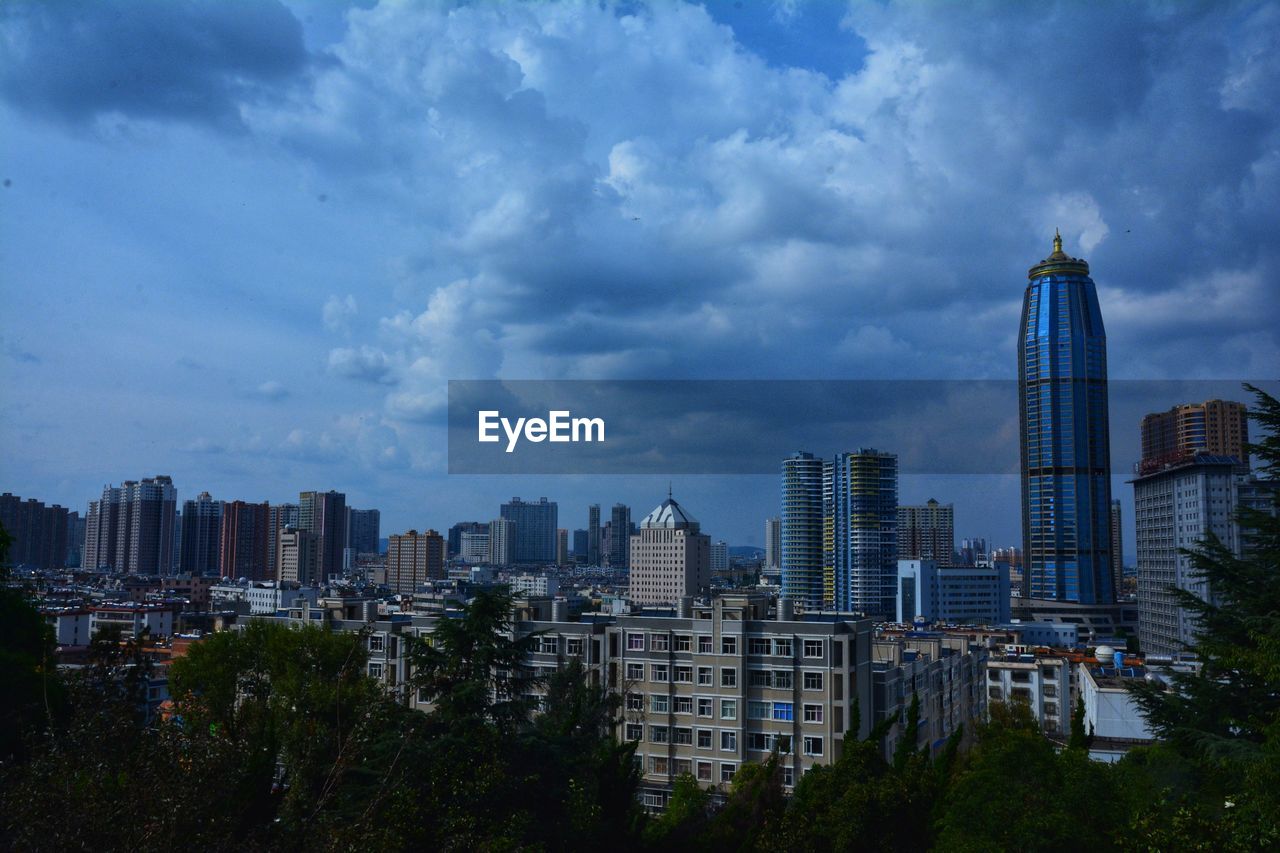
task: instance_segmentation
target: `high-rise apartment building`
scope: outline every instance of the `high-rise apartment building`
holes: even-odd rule
[[[389,536],[386,569],[387,586],[393,591],[402,594],[410,594],[416,591],[420,585],[428,581],[445,578],[445,538],[433,529],[420,534],[414,529],[405,534]]]
[[[1120,500],[1113,500],[1111,505],[1110,516],[1111,560],[1112,585],[1118,599],[1119,598],[1123,580],[1123,553],[1122,512]]]
[[[608,545],[606,557],[608,567],[624,569],[629,568],[630,541],[633,530],[630,507],[617,502],[611,510],[607,540]]]
[[[670,496],[644,518],[637,534],[631,537],[629,599],[640,604],[673,604],[688,596],[698,596],[709,588],[711,575],[710,562],[710,537],[700,531],[700,524]]]
[[[347,548],[355,554],[378,554],[380,550],[380,511],[376,509],[363,510],[347,507]]]
[[[278,570],[276,562],[280,533],[287,528],[299,528],[299,508],[297,504],[286,503],[284,504],[271,504],[269,510],[269,535],[270,543],[268,576],[272,578],[278,577]]]
[[[729,560],[728,543],[723,540],[718,540],[711,543],[710,550],[710,567],[713,574],[723,574],[728,572],[729,568]]]
[[[543,497],[536,502],[526,502],[515,496],[510,502],[501,505],[500,517],[516,522],[517,528],[514,563],[554,563],[556,556],[556,532],[558,528],[558,504]]]
[[[273,571],[275,543],[271,526],[271,506],[267,503],[250,503],[237,500],[224,503],[219,541],[219,573],[221,577],[235,580],[243,578],[253,581],[262,581],[274,579]]]
[[[465,531],[460,534],[459,550],[455,556],[469,564],[479,564],[491,562],[490,555],[490,542],[489,525],[481,525],[482,531],[478,532]]]
[[[834,606],[839,611],[862,613],[874,619],[891,620],[895,614],[897,591],[897,455],[872,449],[860,449],[838,455],[832,466],[831,510],[834,536]]]
[[[309,491],[299,493],[299,527],[317,535],[319,543],[319,578],[323,580],[343,574],[344,561],[343,556],[346,545],[346,513],[345,494],[331,490],[327,492]]]
[[[954,531],[954,506],[950,504],[943,505],[931,498],[923,505],[899,505],[898,510],[898,558],[905,559],[933,561],[937,566],[948,566],[954,562],[953,553],[955,548]]]
[[[446,557],[450,558],[462,555],[462,537],[464,533],[481,534],[488,535],[488,525],[480,522],[459,522],[450,527],[446,535]],[[481,557],[480,562],[487,558]]]
[[[569,564],[569,530],[560,527],[557,532],[556,564],[563,566]]]
[[[160,475],[140,481],[126,481],[119,487],[105,486],[100,500],[91,502],[86,526],[85,567],[125,573],[149,575],[170,575],[174,567],[176,527],[176,491],[169,476]]]
[[[765,544],[764,571],[768,573],[775,573],[781,570],[781,517],[772,517],[765,520],[765,531],[764,540]]]
[[[593,504],[588,507],[588,541],[587,560],[589,565],[596,566],[601,565],[601,538],[600,505]]]
[[[1243,403],[1215,399],[1199,403],[1178,405],[1165,412],[1148,414],[1141,421],[1142,458],[1139,464],[1139,474],[1147,474],[1201,452],[1221,456],[1235,456],[1246,468],[1249,462],[1247,409]]]
[[[572,544],[572,552],[575,561],[581,563],[586,561],[588,550],[588,532],[584,529],[576,529],[573,531]]]
[[[780,523],[782,594],[807,609],[821,609],[824,604],[824,521],[827,508],[824,504],[824,496],[830,477],[830,463],[802,450],[785,459],[782,464],[782,511]]]
[[[0,498],[0,523],[12,538],[7,561],[12,565],[44,569],[61,569],[66,565],[68,550],[68,531],[70,514],[67,509],[57,505],[48,506],[35,499],[23,499],[6,492]]]
[[[1109,419],[1105,331],[1094,284],[1086,262],[1064,254],[1060,236],[1055,236],[1052,254],[1029,270],[1018,342],[1023,547],[1027,592],[1031,598],[1086,604],[1111,604],[1115,599],[1111,572]]]
[[[208,492],[201,492],[195,500],[184,501],[181,517],[181,543],[179,551],[179,572],[185,575],[198,576],[210,576],[219,575],[220,563],[220,541],[222,529],[223,502],[212,499]]]
[[[320,575],[320,536],[310,531],[296,528],[286,528],[280,531],[278,540],[276,562],[278,569],[277,581],[297,583],[303,586],[312,586],[324,580]]]
[[[1181,550],[1194,548],[1211,533],[1238,556],[1241,552],[1240,529],[1235,519],[1241,475],[1237,457],[1201,453],[1171,463],[1134,480],[1139,619],[1139,635],[1142,651],[1148,654],[1172,654],[1181,651],[1194,640],[1194,618],[1179,607],[1173,589],[1187,590],[1208,601],[1213,593],[1195,571],[1190,557]]]
[[[500,566],[507,566],[515,564],[519,538],[519,526],[514,520],[506,518],[499,518],[490,522],[488,530],[488,561],[491,565]]]

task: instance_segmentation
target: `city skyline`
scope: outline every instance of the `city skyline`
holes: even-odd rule
[[[1259,377],[1280,361],[1280,318],[1263,276],[1276,260],[1275,162],[1277,69],[1266,59],[1280,29],[1274,8],[1260,4],[1195,11],[1155,6],[1000,8],[990,29],[959,8],[677,3],[605,9],[549,4],[444,10],[260,4],[243,16],[197,2],[158,15],[136,4],[14,7],[0,21],[10,51],[0,72],[3,173],[0,249],[6,304],[0,353],[7,403],[0,420],[4,489],[81,512],[107,483],[168,473],[180,498],[284,502],[306,489],[340,490],[354,506],[382,508],[384,533],[486,519],[512,494],[548,494],[576,529],[590,504],[652,506],[667,477],[485,479],[444,474],[443,385],[448,378],[1012,378],[1022,271],[1055,228],[1096,267],[1114,379]],[[1019,542],[1017,481],[902,477],[900,501],[956,503],[956,535]],[[775,476],[676,481],[711,535],[738,544],[762,544],[761,519],[778,514]],[[1030,58],[1007,47],[1048,37],[1078,60],[1066,75],[1054,50]],[[823,457],[862,445],[868,437],[849,434],[844,447],[810,447]],[[144,36],[150,51],[125,49]]]

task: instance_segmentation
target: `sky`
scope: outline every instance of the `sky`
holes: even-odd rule
[[[1026,268],[1047,254],[1056,227],[1069,253],[1090,261],[1107,327],[1111,377],[1139,381],[1274,379],[1280,359],[1280,239],[1280,4],[1252,3],[470,3],[111,0],[50,3],[17,1],[0,5],[0,489],[83,510],[106,484],[168,472],[184,497],[285,501],[304,489],[341,489],[351,505],[382,510],[383,534],[493,517],[510,496],[558,500],[561,527],[585,527],[587,503],[628,502],[640,516],[673,490],[714,537],[757,546],[779,502],[777,476],[452,476],[447,473],[446,382],[464,379],[1011,379]],[[903,477],[901,500],[955,502],[958,535],[1019,540],[1016,476]],[[945,415],[916,425],[946,440]],[[845,446],[803,448],[827,455],[865,443],[851,434]],[[1116,496],[1133,499],[1118,473]]]

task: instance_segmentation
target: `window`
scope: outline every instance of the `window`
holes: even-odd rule
[[[691,635],[675,635],[675,651],[684,651],[686,652],[691,650]]]
[[[803,749],[805,755],[816,756],[821,756],[823,753],[823,738],[818,736],[805,736],[803,739]]]
[[[746,735],[746,748],[751,751],[770,751],[772,738],[770,734],[758,732],[751,732]]]
[[[771,677],[773,688],[789,690],[793,688],[793,673],[789,670],[773,670]]]
[[[748,683],[750,687],[767,687],[771,686],[772,682],[769,671],[765,670],[750,670],[748,676]]]
[[[688,666],[675,666],[673,670],[673,681],[676,683],[692,683],[692,667]]]
[[[639,694],[630,692],[626,694],[626,709],[629,711],[643,711],[644,705],[643,700],[643,696]]]
[[[774,702],[772,717],[774,720],[785,721],[794,721],[793,710],[793,704],[789,702]]]
[[[650,741],[659,744],[665,744],[669,742],[669,730],[667,726],[663,725],[652,725],[650,728]]]
[[[642,802],[646,808],[655,810],[663,808],[664,804],[664,797],[662,793],[656,792],[645,792],[642,797]]]
[[[692,745],[693,741],[693,730],[690,728],[685,728],[677,727],[672,730],[672,743],[679,745]]]
[[[818,658],[822,657],[823,651],[823,641],[807,639],[803,641],[803,653],[805,658]]]
[[[566,640],[566,654],[569,656],[581,656],[583,652],[583,640],[580,638],[570,638]]]
[[[629,633],[627,636],[627,649],[631,651],[643,651],[645,647],[644,644],[644,635],[641,633]]]
[[[651,664],[650,669],[650,681],[657,683],[665,683],[669,681],[669,670],[667,665],[663,664]]]
[[[725,655],[737,655],[737,636],[722,636],[721,653]]]
[[[690,697],[675,697],[674,702],[674,712],[678,714],[693,714],[693,699]]]
[[[368,637],[368,646],[370,651],[380,652],[384,650],[385,638],[384,636],[375,634]]]
[[[701,749],[712,749],[713,734],[711,730],[705,729],[699,729],[697,732],[697,746]]]
[[[654,634],[650,636],[650,650],[655,651],[669,651],[669,636],[665,634]]]
[[[771,641],[766,638],[751,638],[748,642],[748,653],[751,655],[766,655],[770,654],[771,648]]]
[[[368,673],[370,677],[377,679],[382,678],[383,672],[383,665],[380,663],[368,663]]]
[[[723,699],[720,701],[721,719],[729,720],[733,720],[737,719],[737,704],[736,700]]]
[[[669,697],[666,695],[655,694],[650,696],[651,704],[651,712],[658,713],[664,714],[669,712]]]
[[[783,783],[784,787],[794,787],[794,769],[789,766],[783,766]]]
[[[625,730],[625,738],[629,741],[638,741],[642,739],[643,735],[643,725],[636,723],[627,723]]]
[[[823,687],[823,674],[820,672],[805,672],[804,677],[803,686],[805,690],[821,690]]]
[[[774,656],[792,657],[793,653],[792,641],[789,637],[785,639],[774,639]]]
[[[710,686],[713,684],[712,669],[711,667],[698,667],[698,684],[704,686]]]
[[[709,654],[713,653],[713,645],[711,636],[701,635],[698,638],[698,652],[702,654]]]
[[[769,719],[771,712],[771,703],[763,701],[748,701],[747,715],[748,719],[759,720]]]
[[[710,782],[712,779],[712,764],[708,761],[698,761],[696,764],[696,777],[698,781],[705,782]]]
[[[700,717],[705,717],[709,718],[713,716],[713,700],[709,698],[700,698],[697,699],[697,715]]]
[[[728,667],[721,667],[721,687],[736,687],[737,683],[737,672],[736,668]]]
[[[737,752],[737,732],[725,730],[720,732],[720,747],[721,751],[733,752]]]
[[[819,704],[805,704],[803,707],[803,720],[807,723],[819,723],[823,722],[823,706]]]
[[[692,770],[692,762],[688,759],[675,758],[672,763],[673,771],[673,775],[677,775],[691,774]]]
[[[650,772],[657,775],[666,775],[668,772],[668,758],[664,756],[650,756]]]
[[[726,783],[731,782],[736,770],[736,765],[731,763],[721,763],[721,781]]]
[[[554,654],[558,653],[558,638],[551,636],[542,636],[538,638],[537,650],[543,653]]]
[[[643,664],[637,663],[628,663],[626,666],[626,679],[634,681],[643,680],[644,674],[644,668]]]

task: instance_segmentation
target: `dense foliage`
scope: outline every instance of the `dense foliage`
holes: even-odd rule
[[[1069,743],[1059,750],[1041,735],[1026,706],[995,705],[963,753],[957,736],[935,757],[904,738],[887,761],[880,741],[895,719],[878,726],[868,741],[846,741],[840,759],[800,777],[790,799],[784,796],[779,758],[742,766],[728,789],[709,793],[688,776],[679,777],[665,813],[650,818],[639,809],[633,747],[613,740],[618,701],[574,663],[542,683],[522,664],[533,638],[510,639],[508,599],[481,594],[458,619],[442,620],[430,642],[413,642],[411,691],[434,706],[430,714],[407,709],[366,676],[365,636],[258,622],[199,642],[171,668],[172,710],[158,715],[146,700],[152,665],[140,644],[98,637],[85,669],[61,675],[49,665],[52,641],[38,615],[14,592],[0,599],[4,696],[0,768],[0,847],[8,849],[160,849],[612,850],[1256,850],[1280,843],[1280,520],[1260,512],[1245,519],[1252,530],[1242,557],[1210,541],[1194,557],[1216,595],[1214,602],[1182,601],[1201,618],[1200,674],[1181,678],[1174,693],[1145,689],[1137,697],[1164,740],[1111,765],[1090,761],[1082,707],[1076,706]],[[1267,435],[1252,450],[1268,475],[1280,474],[1280,404],[1260,391],[1257,418]],[[901,728],[914,731],[920,704],[913,698]],[[538,714],[527,697],[535,683],[547,696]]]

